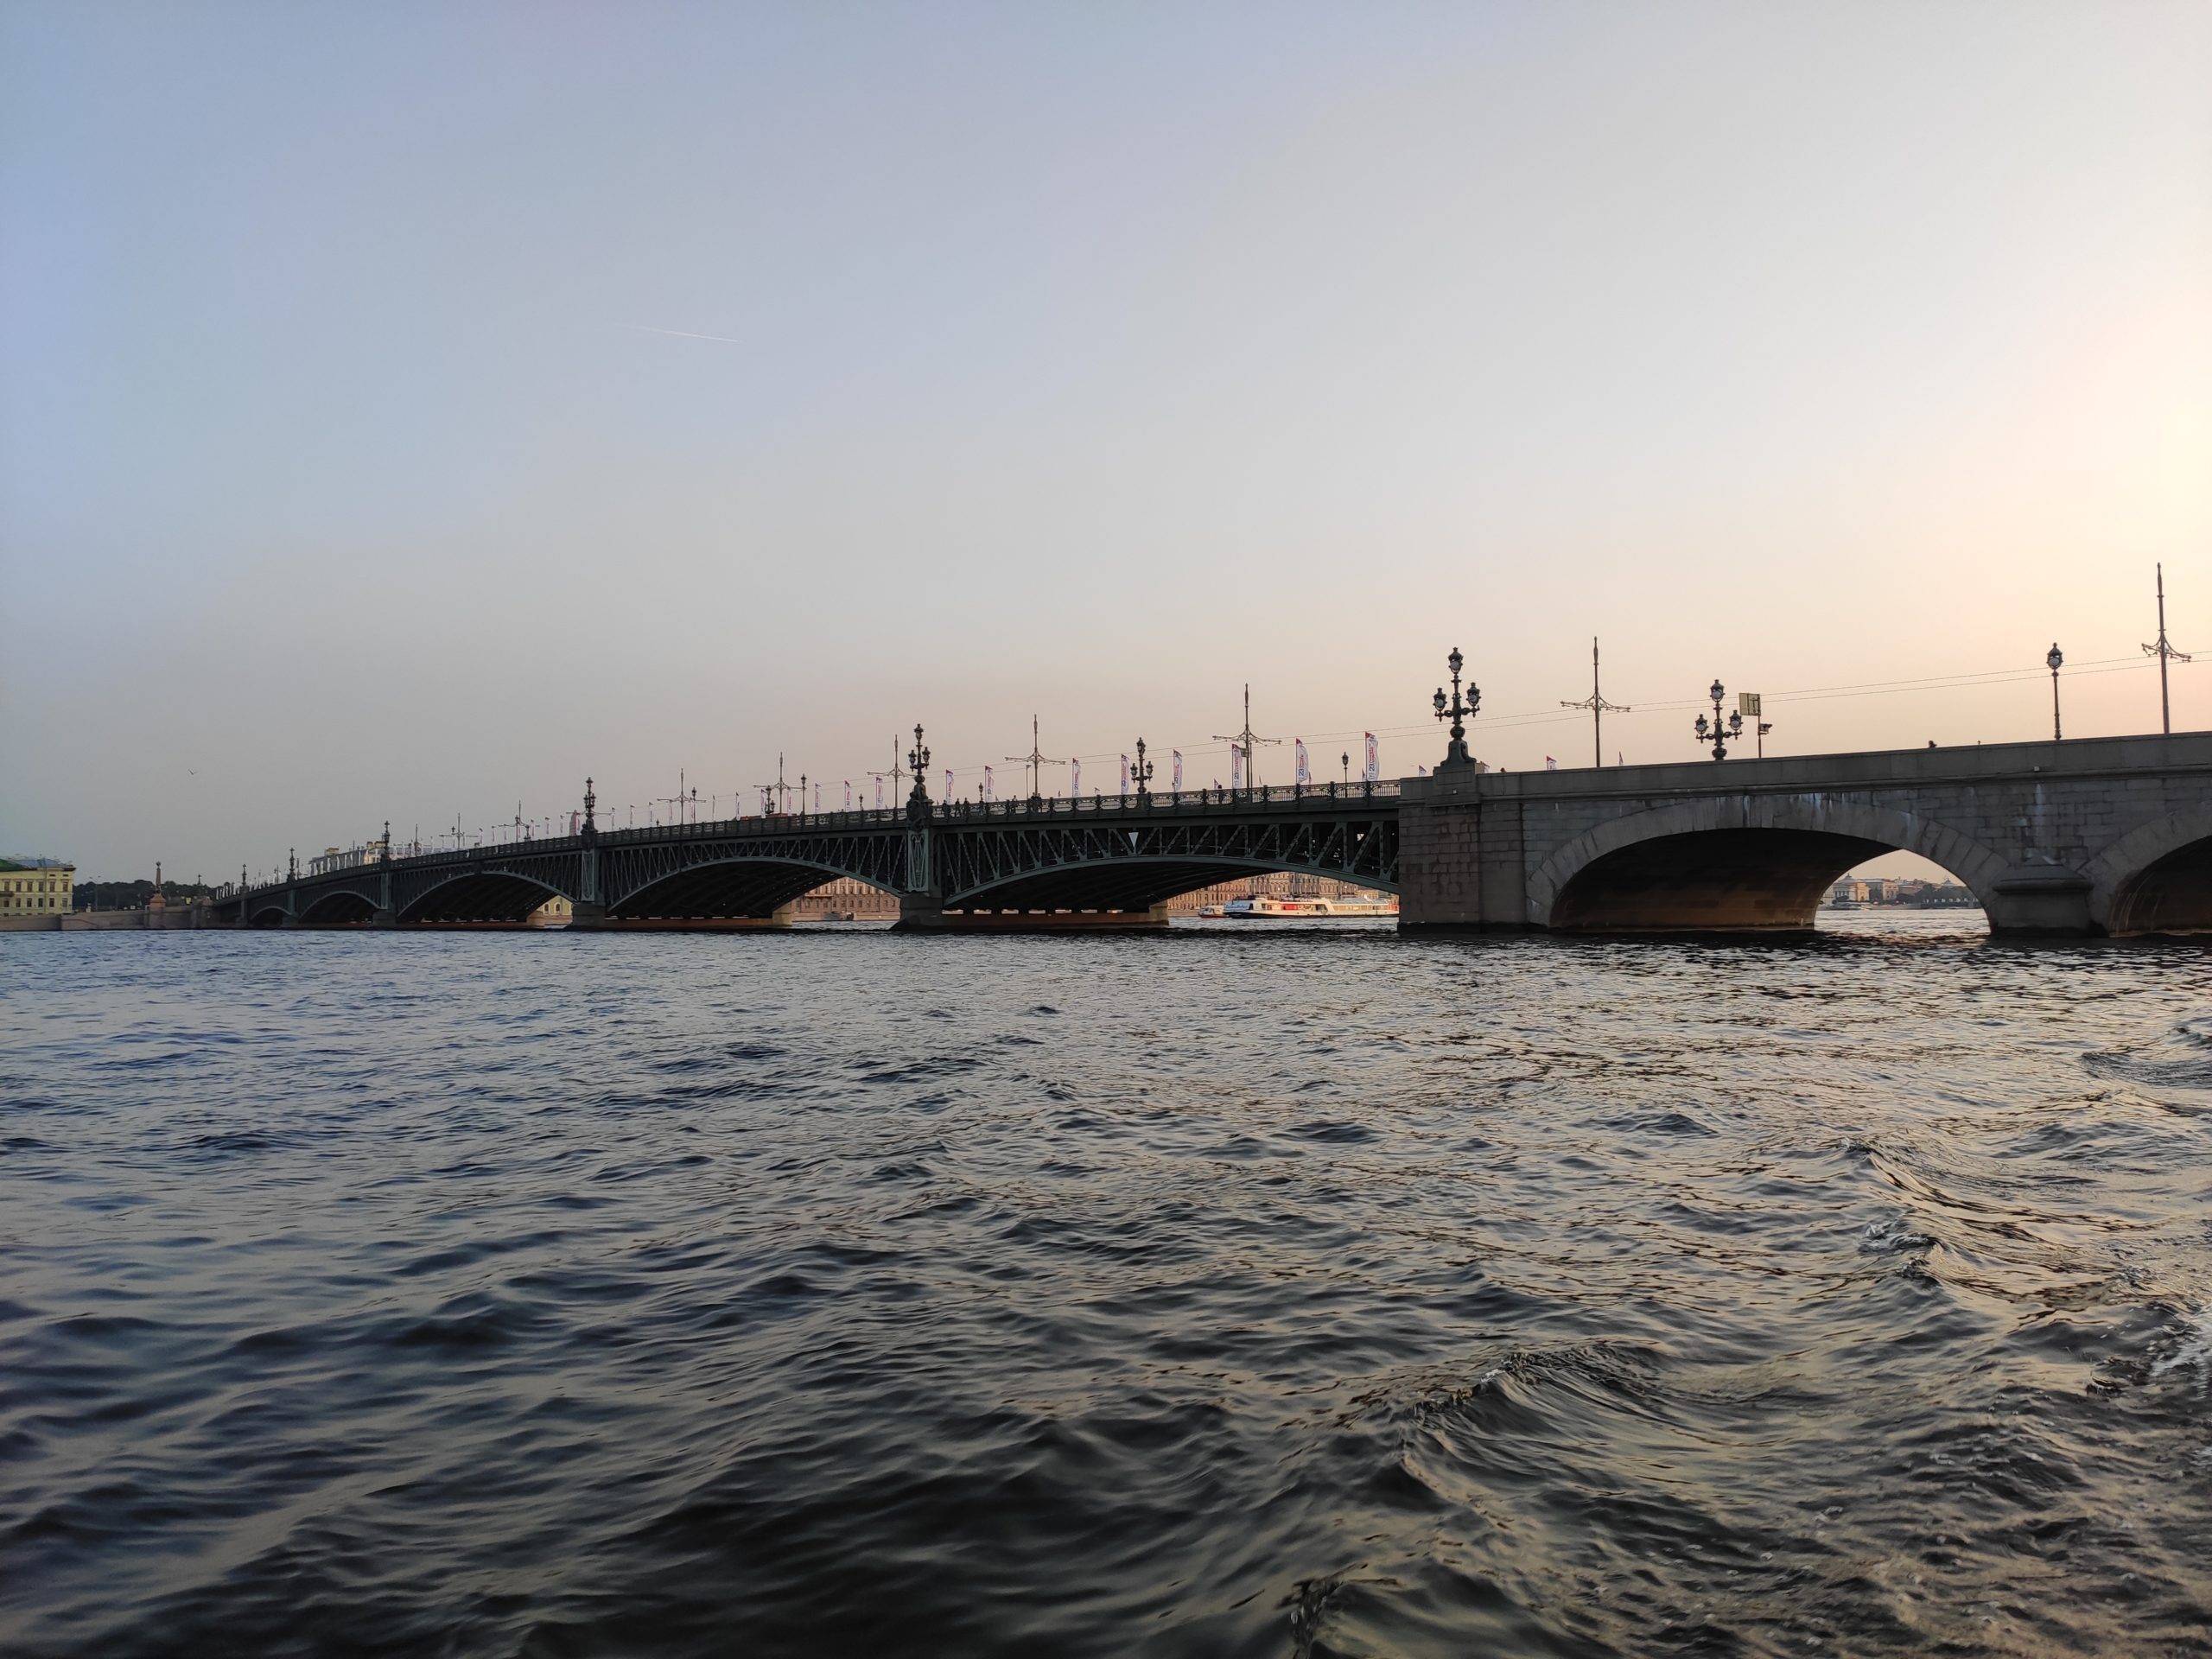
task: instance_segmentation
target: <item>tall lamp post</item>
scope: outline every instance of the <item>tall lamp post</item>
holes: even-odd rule
[[[1340,762],[1344,787],[1348,795],[1349,790],[1349,754],[1348,750],[1340,753]]]
[[[2162,733],[2171,734],[2171,706],[2168,684],[2168,671],[2171,661],[2190,662],[2191,655],[2174,649],[2168,639],[2165,625],[2163,586],[2163,566],[2161,562],[2157,568],[2158,636],[2156,643],[2143,645],[2144,653],[2157,658],[2159,666],[2162,719]]]
[[[2054,741],[2063,741],[2060,707],[2059,675],[2064,659],[2060,648],[2055,640],[2046,656],[2046,662],[2051,675],[2052,683]]]
[[[1725,695],[1724,684],[1716,678],[1707,691],[1714,709],[1710,720],[1701,713],[1694,721],[1694,731],[1700,745],[1710,740],[1713,748],[1713,758],[1717,762],[1726,759],[1726,740],[1730,737],[1740,737],[1744,724],[1741,711],[1730,714],[1724,721],[1721,710]]]
[[[1465,743],[1465,721],[1478,713],[1481,692],[1471,681],[1467,682],[1464,701],[1461,691],[1461,672],[1465,660],[1459,650],[1454,646],[1446,660],[1451,679],[1452,691],[1448,701],[1442,687],[1436,689],[1433,701],[1436,719],[1451,721],[1449,745],[1443,766],[1471,766],[1473,760]]]
[[[907,816],[911,821],[927,817],[930,804],[926,791],[926,772],[931,759],[931,752],[924,742],[924,728],[918,723],[913,729],[914,743],[906,758],[914,783],[907,802]]]
[[[1141,808],[1149,805],[1151,798],[1148,785],[1154,773],[1154,764],[1146,759],[1146,742],[1141,736],[1135,743],[1135,759],[1130,773],[1135,786],[1137,805]]]

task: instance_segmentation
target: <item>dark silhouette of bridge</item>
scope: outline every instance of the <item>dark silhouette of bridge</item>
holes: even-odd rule
[[[550,898],[570,901],[574,928],[772,926],[801,893],[846,876],[898,896],[903,928],[954,929],[1163,926],[1166,899],[1224,880],[1273,871],[1301,872],[1402,894],[1402,927],[1629,931],[1787,931],[1810,929],[1821,895],[1847,869],[1891,850],[1918,853],[1948,870],[1974,893],[1996,933],[2090,935],[2212,931],[2212,733],[1512,773],[1446,763],[1432,776],[1387,783],[933,804],[918,785],[903,810],[783,814],[632,830],[600,829],[589,804],[577,835],[390,859],[244,888],[214,901],[217,918],[244,927],[518,925]]]

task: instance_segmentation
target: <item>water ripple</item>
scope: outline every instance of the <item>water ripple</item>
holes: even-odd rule
[[[1525,939],[1411,943],[1379,931],[920,940],[836,931],[785,936],[0,935],[13,1024],[0,1098],[0,1649],[10,1655],[1368,1655],[2202,1654],[2212,1640],[2212,955],[2186,944],[1994,950],[1932,918],[1866,918],[1807,946]]]

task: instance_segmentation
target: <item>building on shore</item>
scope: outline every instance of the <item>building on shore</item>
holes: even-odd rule
[[[1955,881],[1931,881],[1910,878],[1847,876],[1832,885],[1823,902],[1831,908],[1885,906],[1919,908],[1975,908],[1979,902],[1969,889]]]
[[[789,912],[793,919],[825,920],[897,920],[901,910],[898,895],[852,878],[837,878],[806,893],[790,903]]]
[[[63,860],[41,857],[0,859],[0,926],[14,930],[55,928],[73,906],[74,866]]]

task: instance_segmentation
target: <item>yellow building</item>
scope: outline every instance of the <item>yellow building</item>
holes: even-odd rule
[[[0,859],[0,918],[34,917],[56,917],[68,913],[73,906],[73,866],[57,861],[26,863]]]

